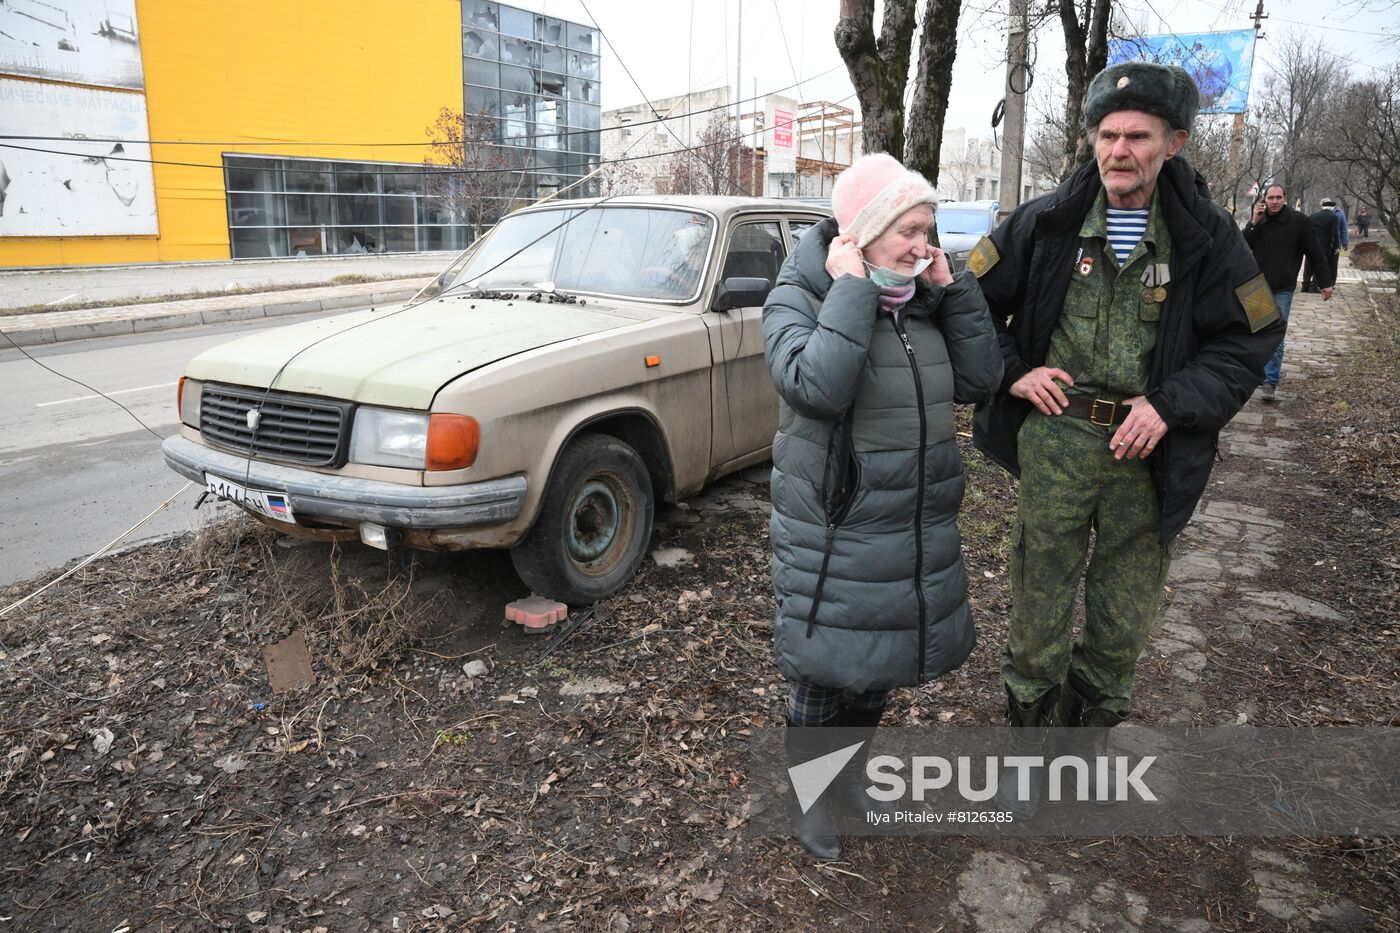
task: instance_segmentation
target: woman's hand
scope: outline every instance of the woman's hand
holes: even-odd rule
[[[835,280],[844,274],[866,277],[863,254],[856,244],[856,239],[849,235],[841,235],[831,241],[825,266],[827,271]]]
[[[953,280],[947,255],[940,248],[932,248],[933,256],[933,261],[920,276],[930,285],[945,286],[951,284]]]

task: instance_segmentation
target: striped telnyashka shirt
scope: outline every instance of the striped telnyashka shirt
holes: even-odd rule
[[[1120,266],[1124,264],[1146,231],[1149,215],[1149,208],[1133,209],[1116,209],[1107,207],[1107,221],[1108,241],[1114,252]]]

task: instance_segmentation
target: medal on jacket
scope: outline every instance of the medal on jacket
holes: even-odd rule
[[[1077,257],[1078,271],[1081,276],[1087,277],[1091,272],[1094,260],[1092,256],[1084,256],[1082,247],[1080,249]]]
[[[1154,263],[1147,266],[1142,275],[1141,282],[1146,289],[1155,289],[1165,296],[1165,292],[1160,288],[1169,283],[1170,279],[1169,265],[1165,263]],[[1163,300],[1159,297],[1158,301]]]

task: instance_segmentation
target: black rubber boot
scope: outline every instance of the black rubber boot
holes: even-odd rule
[[[1050,750],[1046,730],[1055,724],[1055,715],[1059,698],[1059,688],[1054,688],[1037,701],[1029,704],[1021,704],[1007,690],[1008,708],[1009,742],[1005,754],[1009,756],[1038,756],[1046,759],[1044,764],[1048,766]],[[1010,812],[1017,822],[1033,819],[1038,812],[1045,794],[1047,768],[1042,767],[1031,772],[1027,798],[1021,799],[1019,785],[1020,769],[1001,768],[998,775],[998,785],[992,802],[998,810]]]
[[[1123,715],[1104,708],[1100,705],[1100,699],[1091,688],[1071,672],[1068,676],[1060,697],[1058,717],[1066,728],[1060,731],[1060,739],[1054,752],[1055,756],[1070,755],[1084,759],[1089,764],[1087,785],[1083,794],[1078,793],[1077,785],[1066,788],[1065,799],[1082,799],[1091,802],[1113,802],[1116,785],[1116,769],[1110,757],[1107,772],[1107,780],[1101,800],[1099,792],[1100,785],[1097,758],[1108,756],[1109,730],[1126,719]],[[1064,773],[1072,781],[1077,781],[1075,769],[1065,769]]]
[[[795,795],[790,800],[789,810],[796,838],[806,851],[818,860],[833,860],[841,857],[841,844],[829,807],[830,788],[803,814]],[[789,718],[785,732],[785,746],[789,768],[801,765],[832,751],[831,730],[827,728],[795,725]]]
[[[838,819],[862,826],[874,825],[869,813],[879,814],[879,821],[891,826],[896,814],[905,810],[900,801],[883,801],[870,797],[866,791],[867,786],[866,767],[873,745],[875,734],[884,713],[884,706],[874,709],[842,709],[838,714],[835,724],[845,729],[842,746],[862,741],[862,746],[842,770],[834,785],[833,803],[836,808]]]

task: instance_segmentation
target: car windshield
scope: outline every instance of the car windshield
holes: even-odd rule
[[[474,289],[542,289],[566,292],[587,292],[651,300],[688,300],[696,296],[715,229],[711,217],[690,211],[652,207],[610,207],[576,208],[519,213],[503,219],[456,276],[451,285]]]
[[[937,212],[937,228],[940,235],[959,234],[985,234],[989,232],[989,211],[940,208]]]

